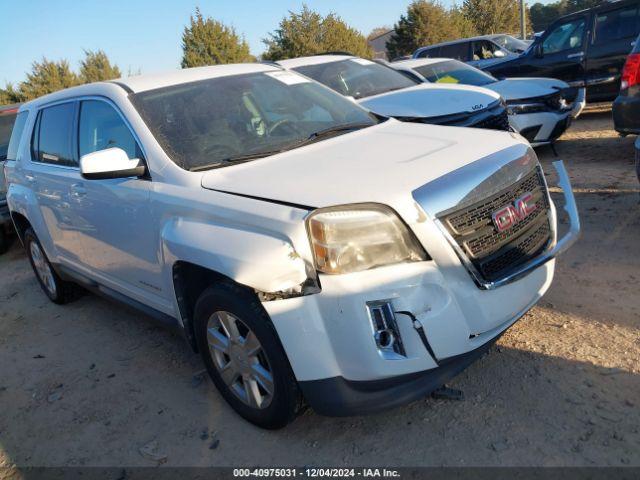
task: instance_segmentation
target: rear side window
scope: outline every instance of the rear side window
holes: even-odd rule
[[[15,120],[6,153],[6,160],[16,160],[19,146],[20,142],[26,123],[28,116],[28,111],[23,111],[18,114]],[[0,151],[0,160],[2,157]]]
[[[594,40],[594,44],[605,44],[609,42],[627,38],[635,37],[638,33],[638,9],[636,5],[632,7],[623,8],[598,14],[596,18]]]
[[[86,154],[110,148],[116,147],[125,151],[130,159],[142,158],[142,154],[133,135],[119,114],[112,106],[105,102],[96,100],[81,101],[79,125],[79,153],[80,157]]]
[[[465,42],[455,44],[442,46],[438,55],[442,57],[465,61],[469,60],[468,55],[468,44],[469,43]]]
[[[73,151],[73,131],[76,103],[70,102],[45,108],[40,111],[33,139],[33,146],[34,160],[39,162],[57,165],[72,166],[77,165]]]

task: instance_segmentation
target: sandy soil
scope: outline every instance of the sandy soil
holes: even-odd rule
[[[193,378],[203,365],[181,339],[133,313],[89,294],[64,307],[51,304],[39,288],[19,245],[0,259],[0,466],[155,466],[154,455],[171,466],[240,465],[486,465],[640,465],[640,298],[638,294],[640,271],[640,194],[632,166],[633,138],[620,139],[611,129],[610,111],[585,113],[558,143],[558,151],[572,176],[584,228],[582,239],[558,262],[556,279],[548,295],[501,339],[491,352],[450,384],[465,391],[464,402],[427,399],[375,416],[341,419],[324,418],[308,411],[291,426],[278,432],[264,432],[243,421],[224,403],[208,379]],[[547,171],[552,171],[553,152],[547,148],[538,152]]]

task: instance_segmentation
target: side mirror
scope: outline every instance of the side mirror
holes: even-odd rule
[[[84,155],[80,159],[80,171],[82,176],[88,180],[109,179],[135,177],[140,177],[146,174],[146,168],[140,159],[129,159],[125,151],[119,148],[114,147],[94,152]]]
[[[533,49],[534,53],[534,56],[537,58],[541,58],[544,56],[543,52],[543,48],[542,43],[536,43]]]

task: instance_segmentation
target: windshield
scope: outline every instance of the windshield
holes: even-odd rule
[[[356,104],[305,78],[292,72],[278,70],[274,71],[220,77],[162,88],[132,95],[132,101],[159,143],[176,164],[188,170],[201,170],[224,166],[273,154],[325,137],[327,133],[339,134],[378,123],[376,118]]]
[[[462,84],[478,86],[488,85],[497,81],[494,77],[478,69],[456,60],[449,60],[436,63],[415,67],[414,69],[429,81],[435,83],[445,83]]]
[[[0,160],[6,160],[8,146],[11,135],[12,129],[16,118],[17,112],[13,112],[9,114],[0,114]]]
[[[496,43],[501,47],[512,52],[517,53],[521,53],[525,51],[528,47],[529,43],[516,38],[509,35],[500,35],[492,37],[492,40]]]
[[[346,96],[350,96],[357,99],[414,86],[419,83],[406,77],[400,73],[390,68],[368,60],[357,58],[312,65],[308,65],[295,68],[294,70],[303,74]]]

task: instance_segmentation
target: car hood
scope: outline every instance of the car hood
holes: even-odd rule
[[[426,118],[443,116],[468,112],[479,112],[500,98],[495,92],[479,87],[464,85],[444,85],[422,84],[417,86],[360,99],[358,103],[368,110],[381,115],[393,117],[411,117]]]
[[[555,93],[559,90],[570,87],[569,85],[561,80],[546,78],[509,78],[484,86],[492,90],[500,95],[507,101],[522,99],[541,97]]]
[[[521,147],[523,155],[529,147],[521,137],[509,132],[457,127],[450,127],[400,122],[390,119],[378,125],[335,137],[279,154],[245,163],[203,172],[201,182],[203,188],[273,201],[304,206],[312,208],[363,202],[378,202],[393,206],[406,200],[413,190],[452,171],[514,145]]]

